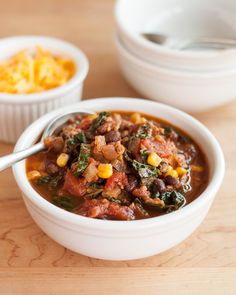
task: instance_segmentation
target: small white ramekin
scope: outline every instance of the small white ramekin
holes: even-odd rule
[[[0,62],[10,57],[17,52],[23,49],[30,49],[34,50],[36,46],[40,46],[44,49],[49,50],[55,55],[64,56],[72,59],[76,65],[76,74],[65,84],[56,88],[38,93],[28,94],[12,94],[0,93],[0,141],[11,143],[15,143],[18,138],[25,128],[39,117],[57,108],[75,103],[81,99],[83,84],[88,72],[89,66],[88,61],[84,53],[80,49],[69,43],[55,38],[39,36],[19,36],[0,39]]]
[[[57,110],[46,115],[39,119],[26,129],[19,139],[15,148],[15,152],[31,146],[48,123],[56,116],[66,111],[84,110],[103,111],[101,110],[131,111],[144,113],[161,118],[170,122],[185,131],[193,137],[200,146],[207,157],[210,169],[210,175],[208,185],[204,192],[191,203],[179,210],[162,216],[142,220],[128,221],[114,221],[93,219],[74,214],[66,211],[55,206],[43,198],[33,188],[26,177],[25,160],[14,165],[13,170],[16,181],[23,194],[23,198],[26,206],[32,217],[41,229],[49,236],[60,244],[76,252],[92,257],[111,260],[123,260],[136,259],[145,257],[160,253],[176,245],[185,239],[198,227],[205,217],[209,209],[222,182],[224,174],[224,159],[222,151],[217,141],[207,128],[203,126],[200,122],[187,114],[172,107],[154,102],[145,100],[128,98],[117,98],[112,97],[103,99],[87,100],[66,108]]]
[[[116,43],[121,69],[126,79],[133,88],[146,97],[157,101],[162,102],[192,113],[196,112],[205,111],[224,104],[233,100],[236,98],[236,68],[230,70],[205,72],[204,73],[180,70],[176,70],[154,65],[137,57],[128,50],[120,40],[119,38],[116,38]]]

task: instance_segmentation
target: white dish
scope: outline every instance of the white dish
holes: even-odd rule
[[[224,160],[221,148],[212,134],[202,124],[192,117],[176,109],[166,105],[141,99],[121,98],[115,98],[110,98],[89,100],[54,111],[42,117],[28,127],[19,139],[15,148],[15,152],[31,146],[43,129],[55,116],[68,110],[83,109],[98,111],[105,110],[126,110],[144,113],[161,118],[170,122],[190,134],[199,144],[206,155],[209,163],[210,171],[210,177],[208,186],[200,196],[187,206],[179,210],[169,214],[157,217],[142,220],[128,221],[119,221],[99,220],[81,216],[68,212],[53,205],[40,196],[32,187],[27,178],[25,168],[25,161],[16,164],[13,168],[15,179],[23,194],[23,198],[26,206],[33,219],[44,232],[54,240],[66,247],[76,252],[89,256],[102,259],[115,260],[121,260],[136,259],[145,257],[160,253],[176,245],[185,239],[198,227],[205,217],[210,207],[221,184],[224,173]]]
[[[123,73],[130,85],[144,96],[176,107],[188,112],[196,112],[205,111],[214,107],[222,105],[236,98],[236,69],[215,72],[208,72],[202,73],[186,71],[174,70],[151,64],[138,58],[128,51],[118,38],[116,38],[116,44],[119,56],[120,64]]]
[[[154,64],[170,68],[194,71],[211,71],[216,70],[231,69],[236,67],[236,50],[212,51],[180,51],[167,48],[163,46],[152,43],[141,36],[141,33],[152,32],[157,32],[171,37],[180,38],[217,37],[235,38],[236,34],[235,14],[236,10],[236,2],[232,0],[221,0],[217,1],[213,0],[195,0],[191,1],[185,0],[167,0],[163,1],[159,0],[118,0],[116,5],[115,14],[116,24],[119,35],[127,48],[135,55]]]
[[[83,83],[87,75],[89,66],[88,61],[84,53],[79,49],[73,45],[64,41],[50,37],[34,36],[21,36],[17,37],[13,37],[0,39],[0,62],[6,60],[19,51],[23,49],[30,49],[34,50],[36,46],[40,46],[44,49],[50,50],[54,54],[71,58],[75,62],[77,69],[75,75],[64,85],[53,89],[37,93],[29,94],[14,94],[0,93],[0,141],[9,142],[14,143],[26,127],[35,120],[44,114],[57,108],[74,103],[80,100],[82,95]]]

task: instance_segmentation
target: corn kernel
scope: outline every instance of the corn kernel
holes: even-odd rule
[[[158,164],[160,164],[162,160],[155,152],[151,152],[148,157],[147,159],[147,163],[152,166],[156,167],[160,165]]]
[[[161,135],[157,135],[156,134],[155,139],[157,142],[162,142],[163,141],[163,137]]]
[[[172,168],[172,170],[168,170],[166,174],[164,175],[167,176],[169,175],[175,178],[178,178],[178,172]]]
[[[192,171],[195,172],[201,172],[205,169],[201,166],[197,165],[192,165],[190,166]]]
[[[65,153],[61,153],[58,157],[56,162],[59,167],[65,167],[69,159],[69,155]]]
[[[181,176],[187,173],[187,170],[185,168],[181,167],[177,167],[176,170],[179,176]]]
[[[29,180],[35,180],[41,177],[41,176],[40,172],[36,170],[31,170],[33,171],[28,172],[27,176]]]
[[[168,165],[168,172],[173,170],[173,167],[170,165]]]
[[[92,115],[88,115],[87,118],[92,119],[94,119],[98,117],[98,115],[96,114],[90,114]]]
[[[134,113],[130,116],[130,120],[134,123],[136,124],[140,122],[139,121],[141,120],[141,115],[138,113]]]
[[[98,167],[98,176],[101,178],[107,179],[108,178],[111,176],[112,176],[113,172],[113,169],[111,164],[99,164]]]
[[[141,124],[143,124],[147,122],[147,119],[143,117],[141,117],[141,119],[136,123]]]

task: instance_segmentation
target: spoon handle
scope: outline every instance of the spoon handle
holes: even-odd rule
[[[40,142],[31,147],[22,151],[16,152],[12,154],[1,157],[0,158],[0,172],[11,166],[19,161],[20,161],[32,155],[45,149],[45,146],[43,142]]]

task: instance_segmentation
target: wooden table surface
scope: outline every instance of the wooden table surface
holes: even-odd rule
[[[94,259],[77,254],[62,247],[45,235],[36,225],[29,215],[23,203],[20,192],[16,185],[10,169],[3,172],[0,177],[0,295],[17,294],[86,294],[182,294],[216,294],[236,295],[236,191],[235,187],[236,171],[236,101],[223,107],[195,116],[202,122],[216,135],[223,148],[226,161],[226,173],[224,182],[206,219],[196,232],[183,243],[162,254],[142,260],[114,262]],[[113,40],[114,32],[113,7],[115,1],[109,0],[69,0],[56,0],[26,1],[8,0],[1,1],[0,18],[0,32],[1,36],[32,34],[38,34],[54,36],[73,42],[84,50],[90,61],[90,71],[85,84],[84,98],[108,96],[119,96],[142,97],[127,85],[119,69]],[[0,156],[12,151],[13,146],[0,143]]]

